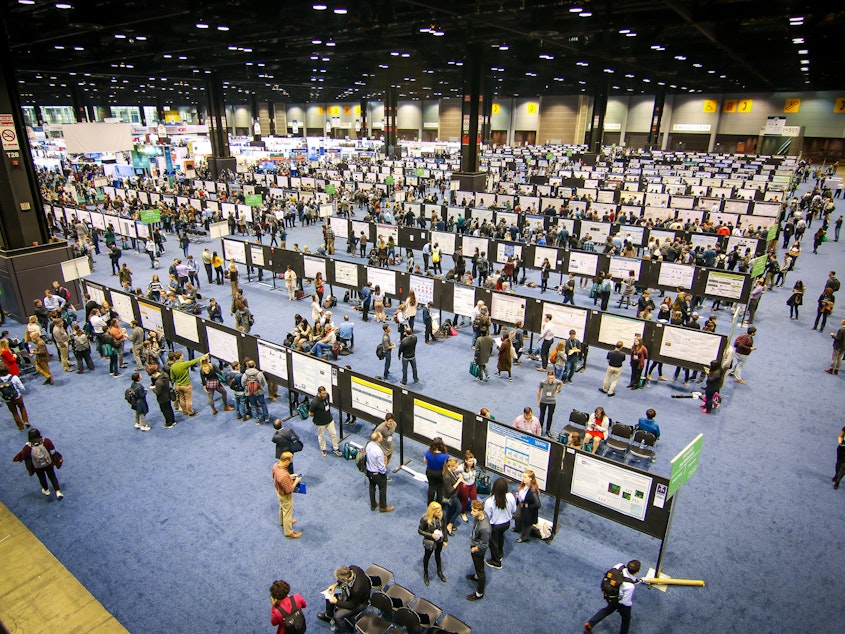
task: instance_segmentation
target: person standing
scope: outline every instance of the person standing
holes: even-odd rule
[[[443,583],[447,581],[443,573],[441,554],[443,548],[448,542],[448,535],[445,530],[442,506],[437,502],[431,502],[419,523],[418,532],[423,538],[424,555],[423,560],[423,579],[426,586],[430,585],[429,572],[429,563],[433,552],[435,559],[438,577]]]
[[[277,626],[276,634],[288,634],[284,625],[285,619],[288,616],[295,610],[303,610],[307,605],[305,599],[299,594],[290,595],[290,585],[283,580],[275,580],[270,588],[271,610],[271,625]]]
[[[549,359],[549,354],[554,341],[554,327],[552,321],[552,315],[548,313],[544,315],[544,320],[540,334],[540,338],[542,341],[540,354],[541,358],[541,363],[540,367],[536,368],[539,371],[546,371]]]
[[[414,334],[410,326],[406,325],[404,328],[404,335],[401,340],[398,351],[398,355],[402,362],[402,379],[401,384],[406,386],[407,382],[408,366],[410,365],[412,369],[413,379],[413,383],[419,383],[416,360],[415,356],[418,339]]]
[[[756,327],[750,327],[745,334],[740,335],[735,339],[734,344],[735,353],[734,356],[734,366],[727,374],[734,377],[737,383],[745,385],[746,383],[741,377],[742,369],[747,361],[752,351],[757,350],[754,346],[754,336],[757,331]]]
[[[141,352],[143,348],[144,340],[144,332],[138,321],[132,320],[130,324],[131,331],[126,339],[130,342],[132,354],[136,365],[135,371],[139,371],[143,369],[144,365],[141,358]]]
[[[301,481],[301,476],[291,474],[288,469],[293,457],[292,452],[282,452],[278,462],[272,467],[272,475],[279,502],[279,523],[284,529],[285,538],[293,539],[302,537],[302,532],[293,530],[293,525],[297,522],[293,517],[293,491]]]
[[[490,546],[490,558],[485,561],[487,565],[496,569],[501,569],[503,556],[505,534],[510,526],[511,521],[517,509],[516,499],[508,490],[508,481],[501,477],[495,480],[492,487],[491,496],[484,502],[484,512],[489,518],[491,527]]]
[[[275,430],[274,434],[271,440],[275,446],[275,456],[278,461],[284,452],[289,452],[293,454],[301,450],[303,447],[302,443],[295,431],[290,428],[284,428],[282,419],[276,418],[273,422],[273,426]],[[294,473],[295,469],[292,460],[288,467],[289,472]]]
[[[748,324],[753,324],[754,320],[754,317],[759,306],[760,300],[762,296],[766,291],[765,279],[761,278],[757,280],[757,281],[750,294],[748,309]]]
[[[381,444],[383,437],[377,430],[371,434],[371,441],[365,446],[366,464],[366,475],[369,482],[369,491],[371,511],[378,509],[382,513],[392,512],[396,507],[387,504],[387,475],[385,457]],[[379,491],[378,505],[376,502],[376,487]]]
[[[513,425],[515,429],[528,432],[538,436],[542,435],[542,428],[538,420],[533,417],[533,411],[531,407],[525,406],[523,412],[523,414],[516,417],[513,422]]]
[[[213,283],[213,278],[212,274],[213,270],[212,263],[212,254],[207,246],[202,252],[201,257],[207,276],[209,285]]]
[[[241,381],[247,401],[247,406],[252,415],[255,419],[255,424],[259,425],[263,422],[270,422],[270,419],[265,397],[267,389],[267,382],[263,373],[258,369],[254,360],[250,359],[245,361],[245,369]],[[224,409],[230,409],[226,400],[224,392]],[[244,422],[249,420],[250,416],[248,415],[243,417]],[[210,394],[210,398],[213,406],[213,390]]]
[[[432,306],[432,302],[428,302],[427,304],[423,305],[421,309],[424,328],[424,342],[429,345],[433,343],[436,339],[433,329],[433,319],[431,314]]]
[[[532,527],[538,523],[541,504],[539,486],[534,471],[525,469],[517,493],[517,510],[515,531],[520,533],[520,537],[516,539],[517,544],[529,541]]]
[[[208,360],[210,356],[206,355],[188,361],[184,361],[182,351],[171,352],[173,360],[170,366],[169,377],[178,396],[179,407],[183,413],[190,417],[196,416],[197,412],[193,410],[191,378],[189,370],[193,366],[200,363],[204,360]]]
[[[826,286],[817,301],[818,308],[816,318],[812,329],[815,330],[818,328],[820,332],[825,328],[828,317],[832,312],[835,304],[835,299],[833,287]]]
[[[803,297],[805,290],[802,280],[798,280],[795,284],[792,290],[792,294],[786,302],[790,309],[790,319],[799,319],[799,308],[803,303]]]
[[[215,251],[212,255],[212,265],[215,273],[217,285],[223,285],[224,273],[223,266],[224,262],[222,258]]]
[[[217,415],[217,410],[215,407],[214,395],[216,391],[220,393],[224,411],[233,411],[235,408],[229,405],[226,391],[221,380],[221,374],[218,368],[208,360],[200,363],[200,379],[204,389],[208,396],[209,404],[211,406],[213,415]]]
[[[49,366],[50,354],[44,340],[39,333],[31,334],[31,340],[34,344],[35,363],[37,371],[45,378],[43,385],[53,385],[54,381]]]
[[[288,292],[289,301],[293,301],[296,299],[297,281],[298,279],[296,274],[289,264],[284,275],[285,285]]]
[[[443,498],[443,485],[442,470],[449,456],[442,438],[437,437],[431,440],[429,448],[424,455],[424,461],[426,465],[426,476],[428,484],[427,503],[434,501],[442,502]]]
[[[28,441],[13,459],[14,462],[24,462],[30,477],[35,474],[38,478],[43,494],[49,496],[48,479],[53,486],[57,499],[61,500],[64,496],[56,476],[54,467],[60,466],[54,444],[49,438],[43,438],[38,430],[33,428],[28,431]]]
[[[367,282],[362,288],[360,293],[361,299],[362,321],[365,322],[369,321],[368,314],[370,310],[372,301],[372,282]]]
[[[64,322],[59,317],[53,320],[52,336],[59,352],[61,363],[65,372],[72,372],[73,370],[69,360],[69,336],[65,328]]]
[[[501,376],[502,372],[507,372],[509,381],[513,381],[512,374],[512,369],[513,359],[515,355],[513,346],[509,332],[504,329],[501,336],[501,343],[498,347],[497,368],[496,376]]]
[[[550,276],[550,272],[551,266],[548,258],[544,258],[540,268],[541,274],[541,279],[540,292],[541,294],[545,293],[548,287],[548,281]]]
[[[485,512],[485,506],[480,500],[473,500],[471,504],[471,514],[474,520],[470,537],[470,552],[474,569],[473,573],[465,576],[468,580],[477,582],[477,589],[466,597],[468,601],[477,601],[483,598],[486,586],[485,555],[492,538],[492,528],[490,520]]]
[[[648,357],[648,351],[639,336],[635,336],[634,342],[632,346],[630,356],[631,376],[631,380],[628,388],[636,390],[640,388],[642,371],[645,368]]]
[[[577,339],[575,329],[569,330],[569,336],[565,341],[565,346],[564,350],[566,357],[564,371],[561,380],[565,383],[572,383],[572,378],[582,357],[583,343]]]
[[[388,466],[394,452],[394,447],[393,434],[397,428],[397,424],[394,415],[388,412],[385,416],[385,420],[374,429],[381,434],[382,439],[380,444],[385,457],[385,466]],[[388,477],[388,481],[392,480]]]
[[[495,343],[493,339],[489,334],[489,329],[485,326],[479,331],[479,335],[475,343],[475,361],[478,366],[478,374],[477,378],[484,383],[489,380],[489,371],[487,368]]]
[[[396,347],[394,343],[391,340],[389,335],[391,331],[390,324],[383,324],[382,346],[384,357],[384,363],[383,378],[385,381],[389,380],[389,373],[392,355],[391,350]]]
[[[562,304],[566,304],[569,303],[574,306],[575,304],[574,300],[575,288],[575,277],[573,273],[569,273],[569,276],[561,288],[561,292],[563,296]]]
[[[632,600],[636,584],[641,582],[635,575],[640,571],[641,563],[637,560],[632,560],[625,564],[620,563],[613,567],[622,572],[623,581],[619,589],[619,595],[614,599],[606,596],[607,605],[594,614],[584,625],[585,632],[590,633],[595,625],[617,610],[622,618],[620,634],[627,634],[630,626],[632,607]]]
[[[144,431],[148,431],[152,428],[146,422],[146,415],[149,411],[149,407],[146,400],[146,391],[141,382],[141,376],[139,372],[134,372],[131,378],[132,382],[126,393],[126,399],[129,403],[133,411],[135,428]]]
[[[309,413],[318,429],[318,443],[322,453],[322,458],[327,456],[325,436],[327,430],[332,444],[334,454],[339,457],[343,456],[338,447],[338,440],[333,417],[331,413],[331,407],[330,398],[324,386],[319,386],[315,397],[311,399],[309,407]]]
[[[537,396],[539,411],[539,424],[542,430],[545,421],[545,435],[551,437],[551,427],[556,405],[556,400],[563,386],[563,382],[555,378],[554,370],[547,371],[547,379],[541,382],[538,389]]]
[[[153,382],[151,388],[156,397],[157,402],[164,418],[164,428],[171,428],[175,423],[175,416],[172,404],[169,374],[161,371],[156,363],[150,375]]]
[[[842,319],[840,328],[834,333],[829,333],[833,340],[833,352],[831,366],[824,371],[829,374],[834,374],[838,375],[843,358],[845,355],[845,319]]]
[[[621,374],[623,364],[625,359],[625,355],[622,349],[624,345],[623,341],[618,341],[613,349],[607,353],[608,366],[603,385],[599,390],[609,396],[615,396],[616,385]]]
[[[23,431],[26,428],[30,427],[27,410],[26,410],[22,395],[25,391],[25,387],[19,377],[11,372],[7,365],[0,363],[0,394],[7,406],[19,430]]]
[[[706,378],[705,393],[705,403],[701,407],[702,413],[708,414],[712,413],[714,396],[718,393],[722,386],[724,378],[724,371],[719,360],[713,360],[708,368],[705,369]]]
[[[838,489],[842,480],[845,475],[845,427],[843,427],[838,436],[837,441],[837,454],[835,468],[835,474],[832,479],[834,489]]]

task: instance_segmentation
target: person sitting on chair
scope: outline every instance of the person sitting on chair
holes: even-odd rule
[[[660,431],[659,426],[655,420],[656,415],[656,411],[650,408],[646,411],[645,418],[639,418],[637,425],[637,430],[652,433],[658,440],[660,436]]]
[[[318,619],[327,622],[334,622],[337,627],[337,632],[348,633],[353,631],[351,624],[347,620],[355,617],[368,606],[370,593],[371,583],[365,572],[358,566],[352,565],[338,567],[334,573],[337,582],[328,587],[326,592],[330,593],[332,598],[326,598],[326,612],[318,614]]]
[[[596,453],[602,440],[606,438],[609,428],[609,419],[603,408],[599,406],[595,410],[590,416],[587,423],[584,441],[584,450],[587,451],[587,445],[592,443],[591,453]]]

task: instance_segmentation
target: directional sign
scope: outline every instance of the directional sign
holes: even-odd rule
[[[699,463],[703,438],[703,434],[700,434],[695,438],[676,456],[671,461],[672,468],[667,497],[672,497],[683,484],[685,484],[697,469]]]
[[[13,115],[9,114],[0,114],[0,140],[2,140],[2,146],[4,150],[19,150],[20,146],[17,134],[15,129]]]

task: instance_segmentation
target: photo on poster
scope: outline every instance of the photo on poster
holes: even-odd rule
[[[651,477],[606,462],[582,452],[578,452],[575,459],[570,490],[572,494],[641,521],[645,521],[647,499],[649,499],[653,481]]]

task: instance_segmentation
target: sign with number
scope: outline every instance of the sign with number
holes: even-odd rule
[[[795,98],[790,99],[786,99],[784,107],[784,113],[798,113],[800,108],[801,99]]]

